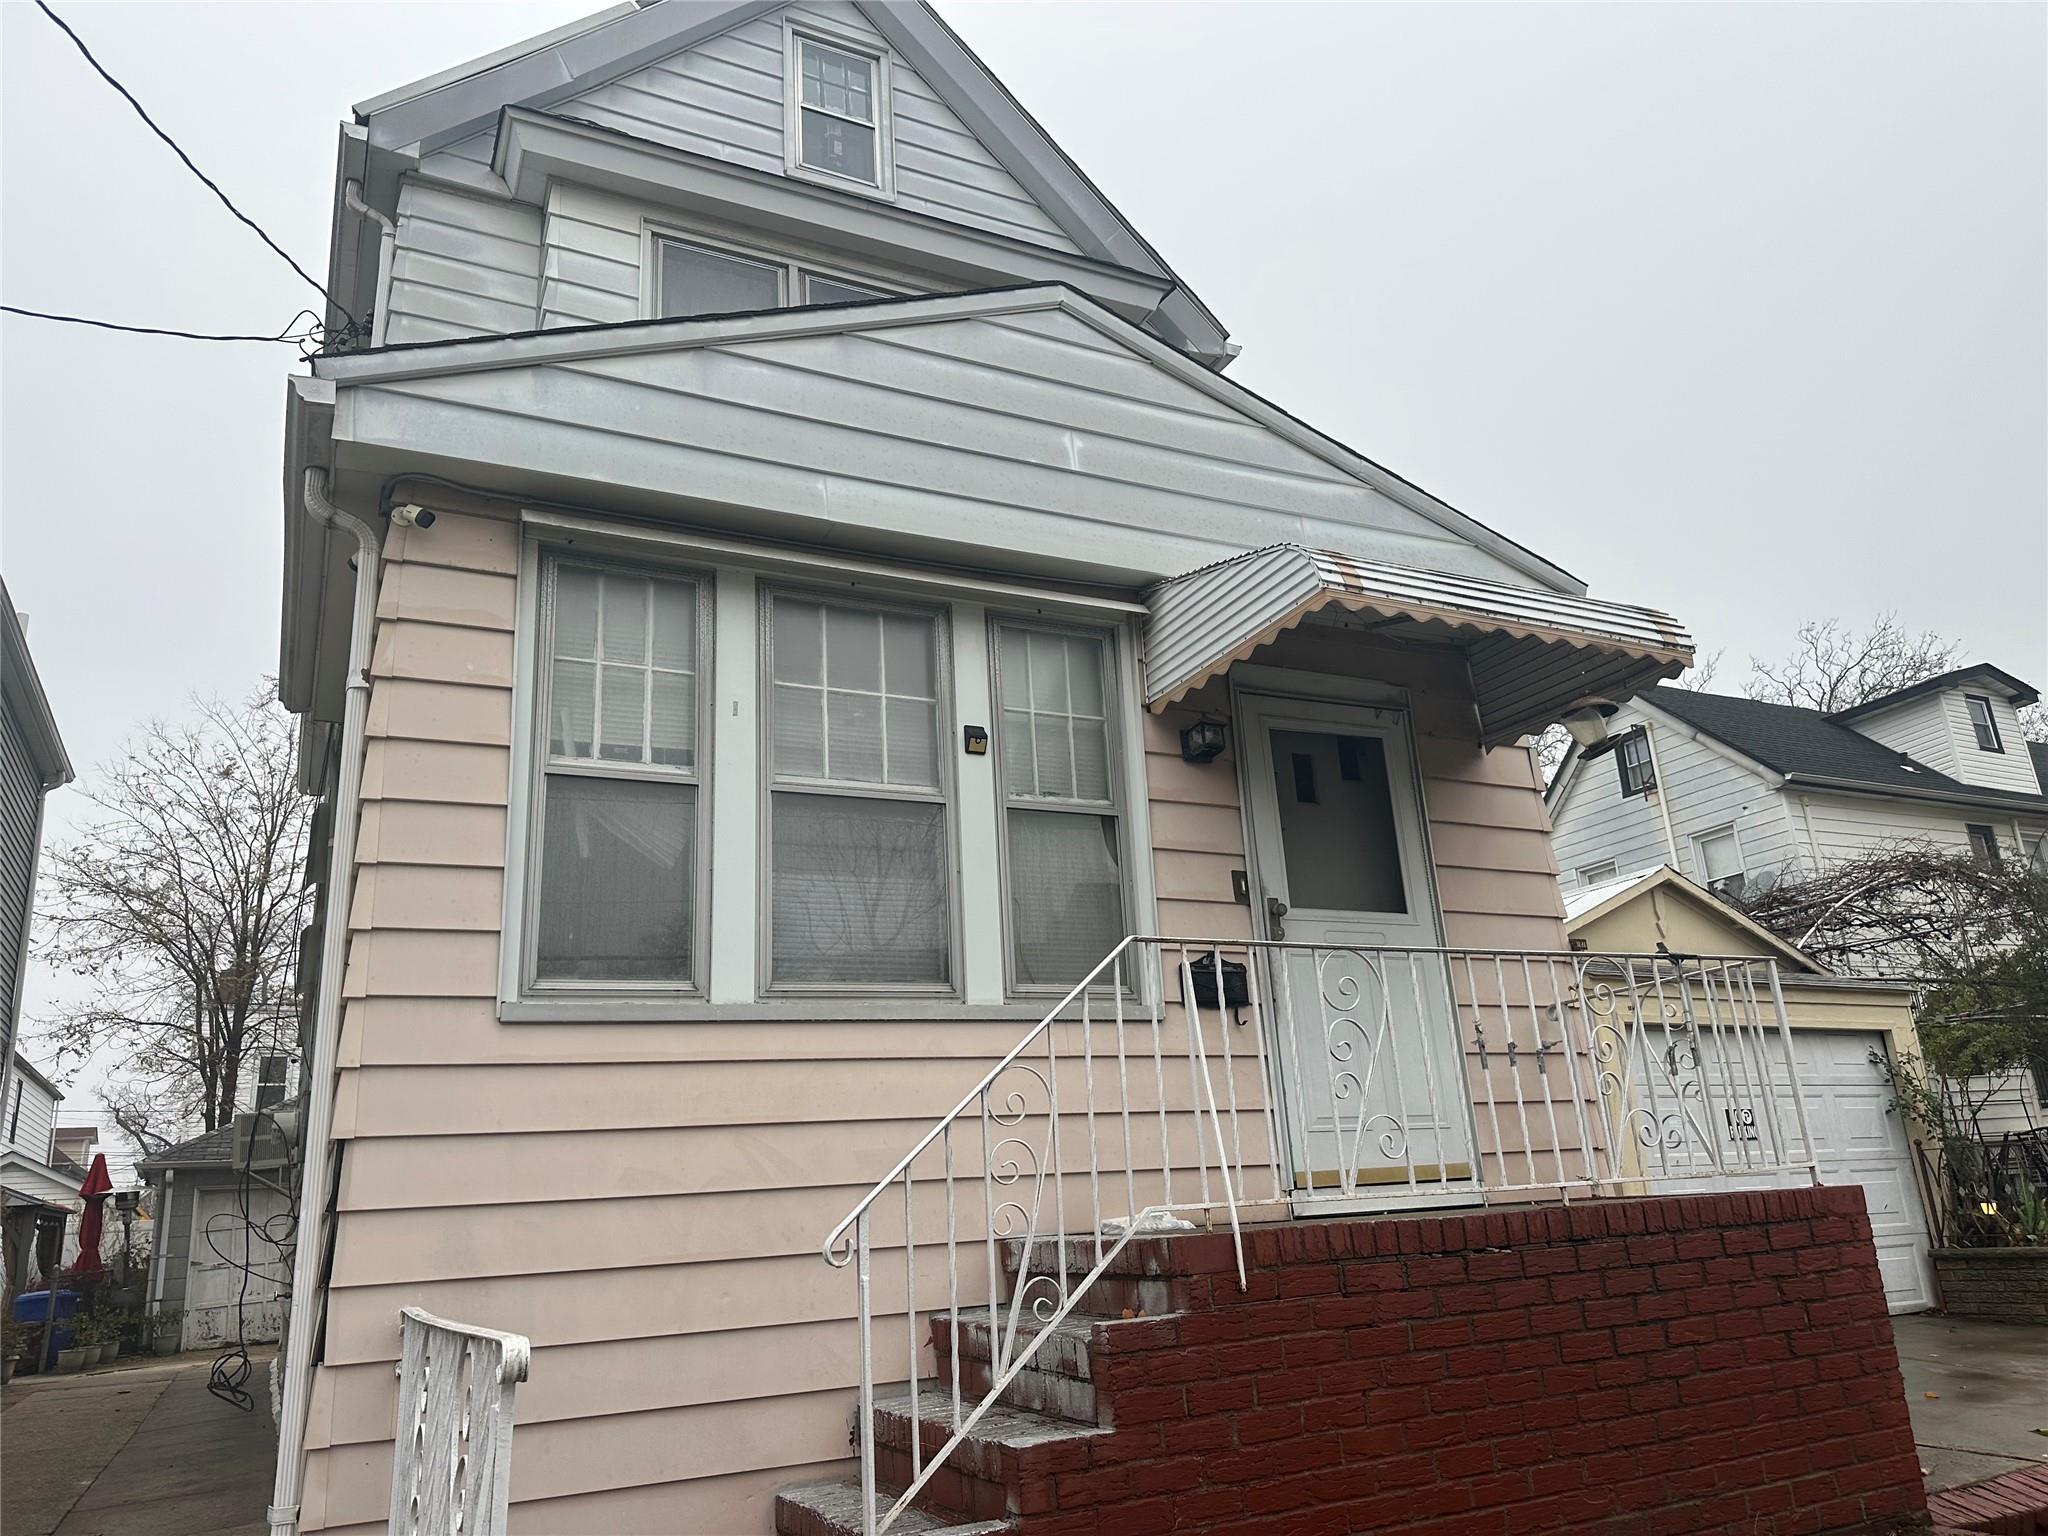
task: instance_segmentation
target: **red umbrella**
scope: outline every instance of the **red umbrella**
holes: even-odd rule
[[[104,1154],[95,1154],[91,1167],[79,1191],[86,1203],[79,1230],[79,1254],[73,1272],[81,1277],[98,1274],[103,1268],[99,1251],[104,1217],[103,1203],[113,1189]]]

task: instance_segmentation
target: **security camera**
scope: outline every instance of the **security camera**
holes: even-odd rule
[[[422,530],[430,529],[435,521],[436,513],[413,502],[393,507],[390,516],[392,524],[399,527],[417,527]]]

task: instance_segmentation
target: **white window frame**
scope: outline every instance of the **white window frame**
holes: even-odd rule
[[[1576,875],[1582,887],[1589,888],[1617,878],[1618,871],[1616,862],[1613,858],[1577,868]]]
[[[800,25],[785,12],[783,27],[785,74],[784,162],[787,175],[865,196],[894,201],[896,196],[893,157],[891,59],[888,51],[808,20]],[[873,102],[877,182],[867,183],[804,164],[802,157],[802,113],[807,109],[802,102],[801,50],[806,41],[871,61],[875,67]]]
[[[679,245],[780,270],[778,309],[809,308],[808,285],[815,278],[871,289],[881,298],[913,296],[919,291],[891,278],[682,226],[652,219],[642,222],[642,317],[646,319],[681,319],[690,317],[666,315],[662,302],[663,246]]]
[[[1995,870],[2004,868],[2005,850],[1999,838],[1996,826],[1991,824],[1965,823],[1965,836],[1971,855],[1989,868]],[[1981,843],[1977,835],[1980,831],[1985,837]]]
[[[1732,874],[1719,877],[1723,882],[1732,878],[1747,879],[1746,859],[1737,827],[1732,822],[1694,833],[1691,838],[1691,849],[1699,884],[1717,896],[1721,894],[1709,872],[1705,844],[1726,837],[1734,849],[1736,867]]]
[[[1135,926],[1136,896],[1133,874],[1134,849],[1131,837],[1130,783],[1126,744],[1128,708],[1120,628],[1007,611],[991,611],[987,623],[990,701],[989,756],[994,767],[1004,984],[1007,995],[1020,998],[1061,997],[1082,979],[1078,975],[1062,983],[1023,983],[1018,977],[1010,873],[1009,815],[1015,809],[1113,817],[1116,821],[1122,919],[1125,934],[1144,931]],[[1088,637],[1104,644],[1103,680],[1109,801],[1103,802],[1012,795],[1008,787],[1003,735],[1000,633],[1006,628]],[[1136,966],[1125,966],[1124,991],[1137,994]]]
[[[763,581],[759,593],[757,689],[759,731],[757,751],[758,839],[756,990],[761,999],[816,997],[958,999],[965,992],[962,918],[961,806],[955,753],[953,619],[949,604],[921,604],[866,587],[833,587],[785,581]],[[773,798],[779,793],[811,794],[829,798],[865,798],[900,803],[937,804],[942,811],[941,867],[946,877],[946,938],[949,977],[945,983],[776,982],[773,978]],[[922,618],[931,622],[934,639],[936,752],[939,784],[931,793],[914,786],[777,776],[774,766],[773,723],[773,604],[778,597]]]
[[[2003,755],[2005,750],[1992,702],[1987,695],[1965,694],[1966,713],[1972,728],[1977,749],[1984,752]]]
[[[702,999],[708,993],[711,875],[711,676],[716,659],[714,645],[716,584],[713,572],[667,560],[581,550],[567,544],[532,542],[522,554],[522,572],[533,598],[522,603],[515,707],[521,728],[515,731],[512,794],[509,798],[506,909],[501,961],[501,1002],[549,1001],[656,1002]],[[543,980],[538,977],[537,951],[545,806],[545,779],[551,770],[572,775],[695,785],[695,808],[691,974],[686,982]],[[554,572],[564,563],[648,578],[690,581],[696,588],[698,667],[696,675],[697,762],[690,771],[636,764],[578,763],[568,768],[551,762],[546,712],[551,681]]]

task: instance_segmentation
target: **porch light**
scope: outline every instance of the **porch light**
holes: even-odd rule
[[[1222,755],[1226,745],[1225,727],[1221,722],[1202,720],[1180,732],[1182,759],[1191,764],[1205,764]]]
[[[1594,700],[1576,706],[1564,715],[1563,722],[1575,743],[1583,750],[1589,751],[1602,745],[1608,738],[1607,722],[1617,711],[1617,706],[1603,700]]]

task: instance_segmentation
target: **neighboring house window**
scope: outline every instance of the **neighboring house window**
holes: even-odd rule
[[[792,33],[796,53],[792,129],[794,166],[887,192],[888,146],[884,111],[886,72],[881,57],[798,33]]]
[[[1655,787],[1650,745],[1646,730],[1640,726],[1616,739],[1614,752],[1622,797],[1629,797],[1646,793]]]
[[[1589,887],[1609,881],[1616,877],[1617,867],[1614,861],[1610,860],[1596,864],[1579,868],[1577,873],[1580,884]]]
[[[1744,891],[1746,880],[1739,841],[1735,829],[1731,826],[1696,835],[1693,841],[1695,859],[1702,883],[1716,895],[1730,898],[1739,897]]]
[[[288,1060],[284,1055],[264,1055],[259,1062],[259,1073],[254,1106],[260,1110],[283,1101],[286,1096]]]
[[[771,692],[767,793],[768,981],[772,988],[952,989],[952,966],[948,755],[940,750],[947,681],[938,616],[930,611],[775,591],[769,595],[767,679]]]
[[[704,780],[698,746],[702,733],[699,679],[706,660],[703,587],[693,576],[551,558],[546,564],[542,599],[538,811],[528,977],[538,987],[552,990],[627,987],[672,992],[697,986],[701,909],[699,875]]]
[[[1983,751],[2002,754],[2004,750],[1990,700],[1986,696],[1966,695],[1966,704],[1978,747]]]
[[[654,238],[656,271],[654,314],[659,319],[762,312],[797,305],[842,304],[896,296],[893,290],[811,267],[797,260],[767,252],[724,247],[662,235]]]
[[[1123,853],[1111,640],[1106,633],[1004,621],[995,625],[995,662],[1003,800],[1006,893],[1012,981],[1018,988],[1071,987],[1103,960],[1125,934]]]
[[[1979,862],[1992,869],[2002,867],[2002,852],[1994,827],[1982,824],[1966,824],[1966,831],[1972,853]]]

